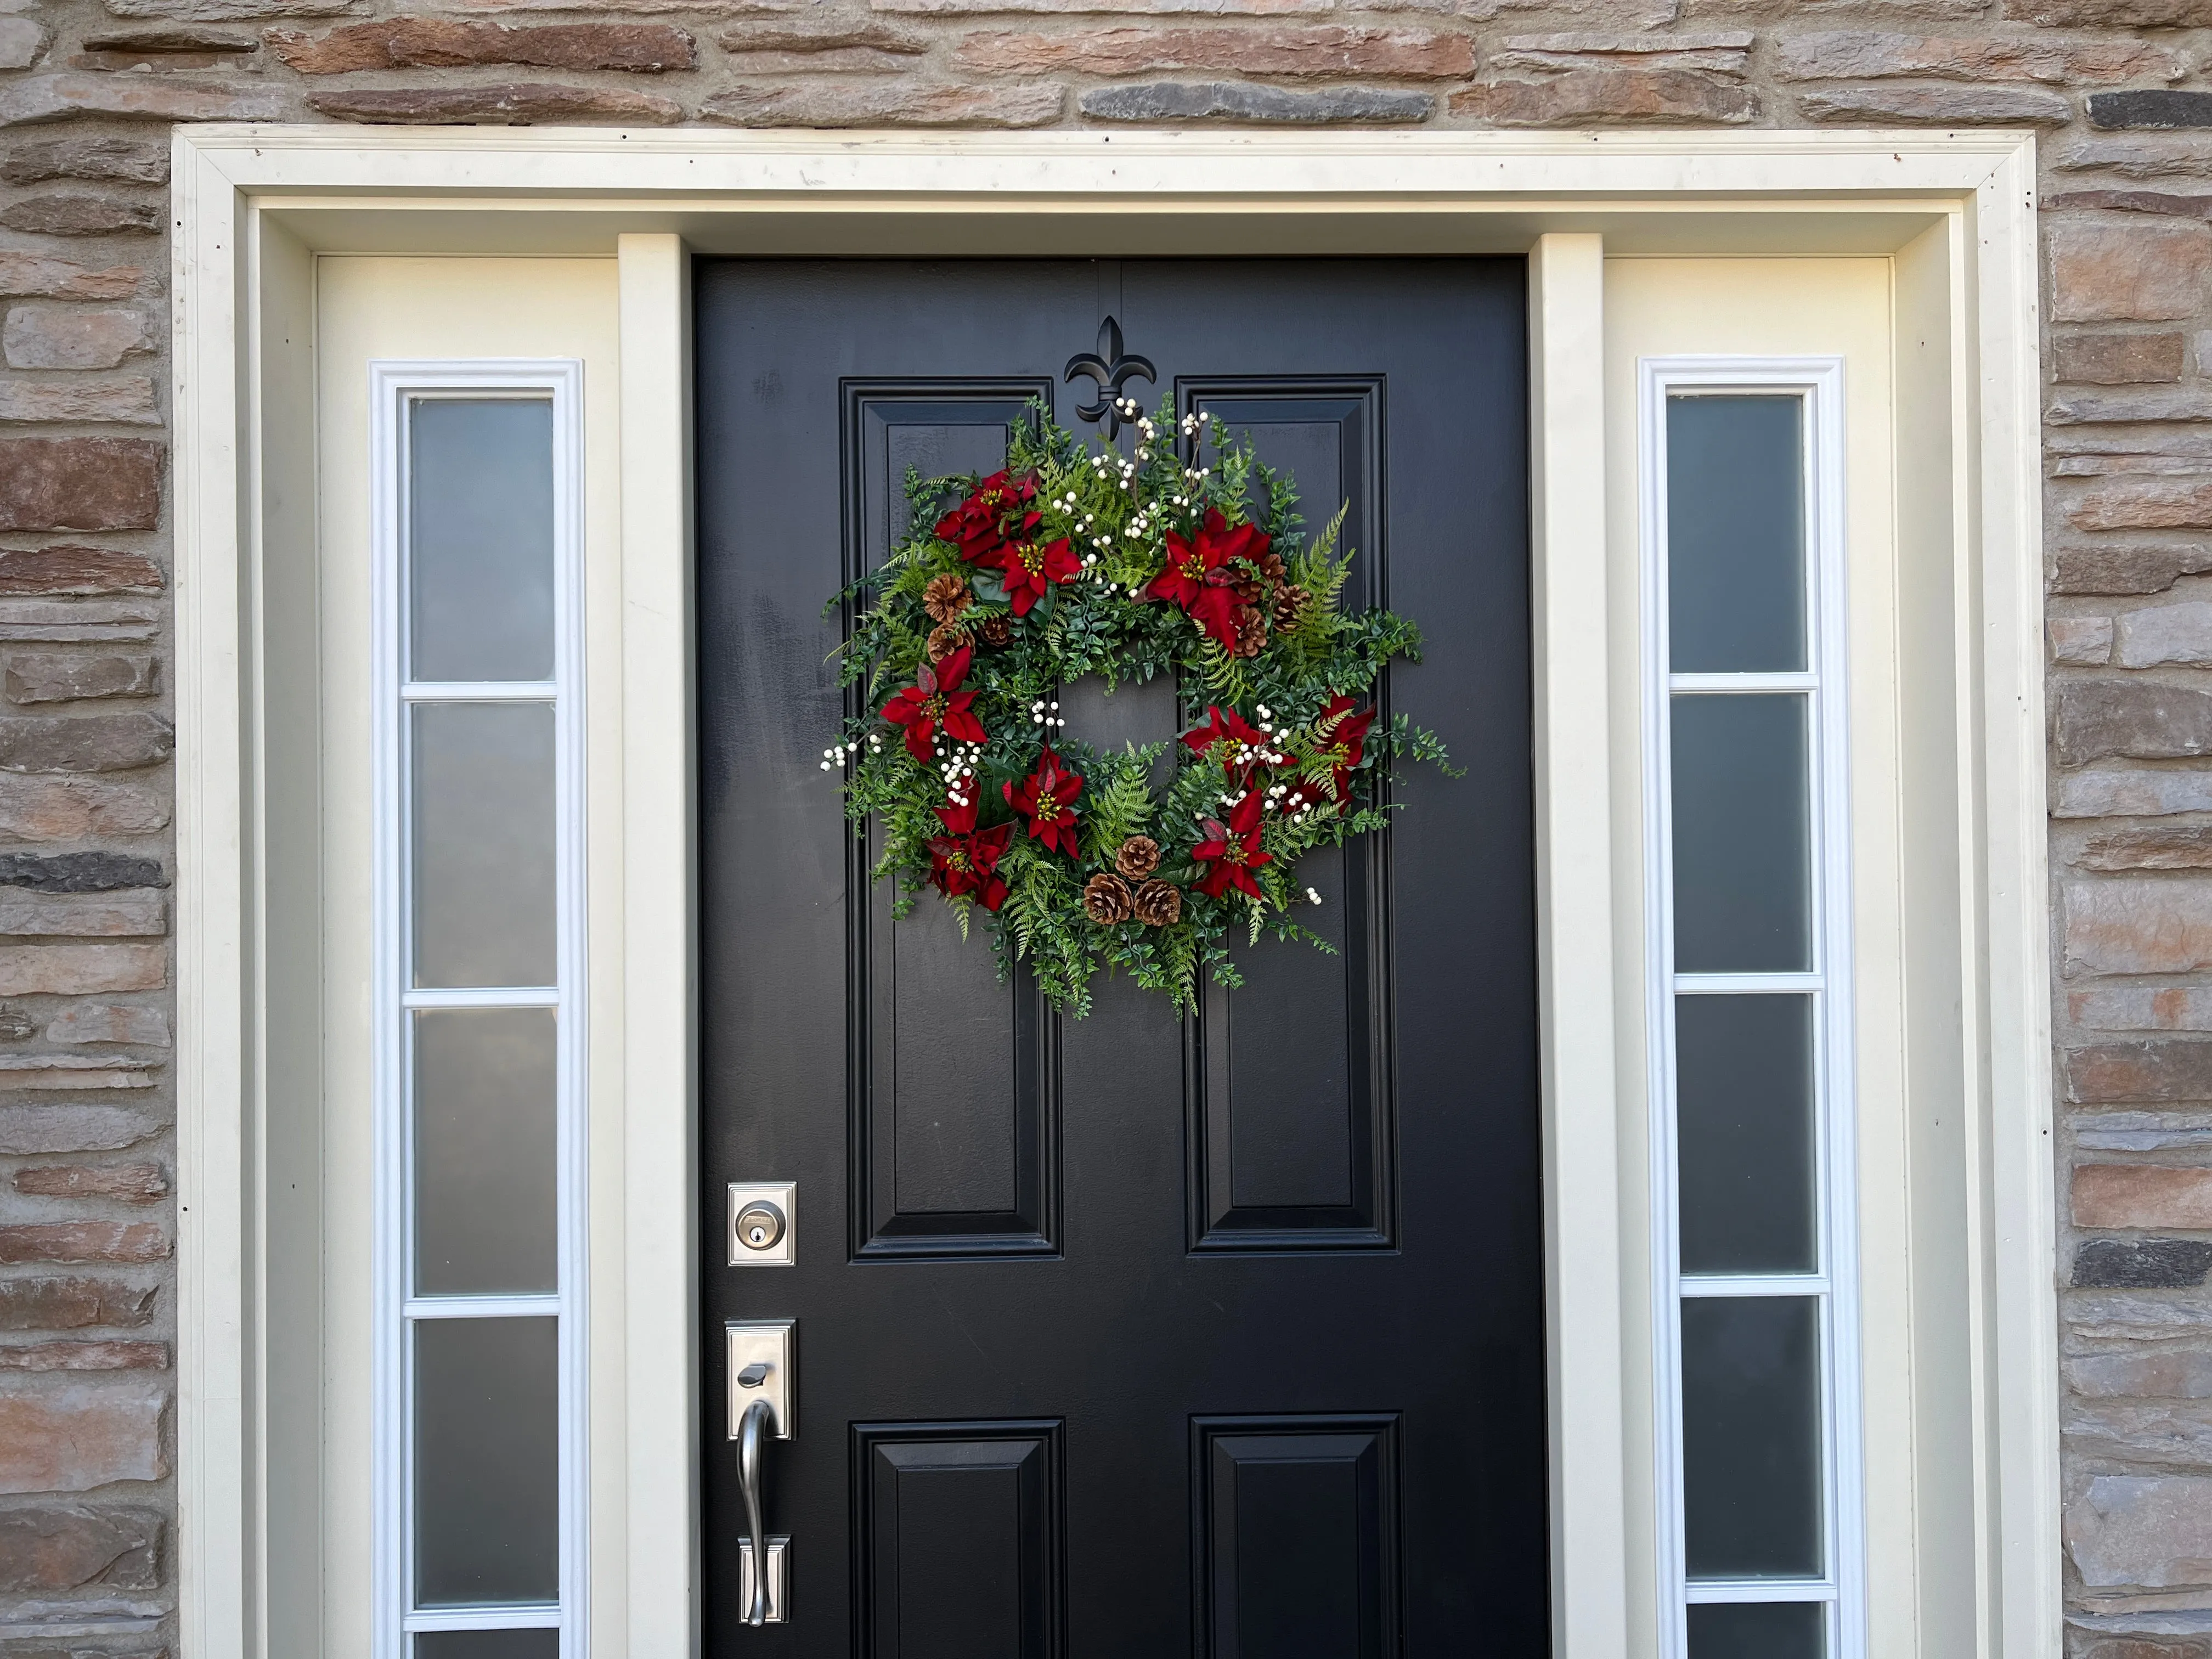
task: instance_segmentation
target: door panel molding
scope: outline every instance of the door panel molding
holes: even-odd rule
[[[1392,1659],[1400,1653],[1398,1414],[1200,1417],[1192,1420],[1193,1556],[1199,1628],[1193,1652],[1207,1659],[1258,1659],[1294,1650],[1346,1659]]]
[[[961,1654],[964,1659],[1060,1659],[1065,1649],[1066,1565],[1061,1510],[1064,1426],[1058,1419],[936,1423],[860,1423],[852,1425],[854,1649],[865,1659],[901,1659],[917,1652]]]
[[[878,847],[851,839],[847,876],[851,1171],[850,1248],[855,1261],[1053,1255],[1060,1249],[1060,1022],[1025,967],[998,987],[988,955],[949,939],[957,929],[943,906],[926,902],[899,921],[891,884],[872,879]],[[1048,378],[910,377],[841,380],[841,439],[846,460],[846,582],[857,581],[906,530],[904,478],[909,465],[927,477],[996,465],[1009,429],[1035,398],[1051,408],[1054,388]],[[957,1165],[995,1140],[997,1181],[962,1181]],[[848,714],[864,712],[865,686],[848,694]]]
[[[1309,856],[1307,875],[1323,902],[1309,926],[1329,939],[1340,955],[1290,955],[1271,942],[1236,955],[1251,988],[1236,994],[1209,981],[1187,1033],[1186,1066],[1191,1249],[1196,1253],[1394,1249],[1396,1237],[1396,1099],[1389,836],[1368,834],[1345,848]],[[1388,605],[1387,376],[1376,375],[1176,375],[1172,387],[1177,417],[1203,410],[1237,434],[1335,426],[1337,437],[1310,459],[1334,459],[1334,479],[1325,486],[1326,464],[1296,468],[1308,533],[1317,533],[1342,504],[1346,511],[1338,547],[1356,552],[1346,592],[1353,609]],[[1307,1032],[1318,1022],[1340,1030],[1334,1075],[1316,1076],[1310,1064],[1282,1075],[1268,1064],[1285,1035]],[[1391,716],[1388,670],[1373,694],[1381,723]],[[1251,1034],[1240,1034],[1234,1012],[1241,1006],[1267,1024]]]

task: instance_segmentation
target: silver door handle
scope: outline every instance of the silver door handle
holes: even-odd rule
[[[738,1461],[741,1487],[746,1510],[753,1565],[750,1601],[744,1615],[745,1623],[755,1627],[765,1626],[769,1613],[768,1572],[769,1553],[765,1533],[762,1488],[763,1443],[770,1429],[774,1413],[767,1399],[752,1401],[744,1413],[738,1434]]]

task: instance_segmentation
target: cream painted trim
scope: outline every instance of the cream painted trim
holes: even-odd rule
[[[270,1582],[270,1516],[299,1513],[289,1461],[272,1456],[270,1089],[288,1037],[270,1020],[272,975],[300,971],[297,941],[272,943],[270,829],[287,780],[264,760],[291,669],[264,607],[301,483],[282,454],[297,345],[297,249],[612,254],[623,245],[626,830],[654,836],[661,866],[634,856],[625,903],[625,1089],[654,1093],[628,1127],[625,1205],[689,1207],[692,1192],[664,1184],[690,1158],[674,1115],[689,1108],[689,992],[636,959],[689,942],[687,824],[657,821],[689,777],[685,726],[653,725],[685,647],[681,325],[653,314],[681,292],[680,236],[695,246],[769,253],[825,246],[825,239],[882,253],[924,246],[954,222],[988,222],[992,251],[1529,250],[1538,259],[1540,718],[1550,744],[1601,734],[1604,696],[1565,673],[1603,635],[1602,506],[1577,500],[1597,451],[1564,447],[1590,420],[1587,342],[1551,337],[1601,234],[1608,251],[1894,252],[1948,223],[1961,479],[1952,494],[1963,598],[1959,675],[1975,1132],[1984,1142],[1960,1194],[1975,1238],[1977,1351],[1984,1357],[1972,1453],[1979,1543],[1978,1652],[2044,1659],[2060,1641],[2045,896],[2033,141],[2017,133],[1051,133],[1038,136],[286,127],[179,128],[173,140],[179,639],[179,1456],[183,1659],[285,1652],[271,1629],[299,1629],[288,1598],[313,1588]],[[1583,802],[1602,767],[1546,778],[1547,1227],[1553,1239],[1557,1652],[1566,1659],[1621,1653],[1617,1603],[1642,1595],[1633,1539],[1616,1547],[1636,1318],[1623,1308],[1619,1250],[1580,1231],[1619,1174],[1589,1145],[1603,1066],[1565,1053],[1566,1001],[1600,995],[1614,943],[1594,936]],[[695,1337],[687,1279],[682,1343],[633,1358],[627,1537],[628,1607],[596,1620],[603,1650],[659,1658],[696,1651],[690,1389]],[[635,1341],[675,1340],[670,1301],[621,1310]],[[648,1261],[691,1269],[689,1232],[644,1236],[632,1288]],[[634,449],[628,422],[680,441]]]
[[[1558,1651],[1577,1656],[1628,1652],[1621,1296],[1624,1289],[1614,1040],[1611,797],[1607,769],[1587,759],[1611,751],[1605,490],[1592,487],[1583,466],[1605,453],[1604,239],[1598,234],[1560,233],[1540,237],[1530,253],[1533,647],[1539,984],[1546,1171],[1574,1170],[1572,1180],[1547,1179],[1544,1190],[1551,1474],[1552,1600]]]
[[[672,234],[624,234],[618,244],[622,349],[623,650],[624,853],[625,1304],[629,1445],[625,1589],[629,1653],[681,1656],[697,1650],[697,1275],[695,892],[689,253]],[[600,1562],[601,1577],[613,1577],[617,1563]]]

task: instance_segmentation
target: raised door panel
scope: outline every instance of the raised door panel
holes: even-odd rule
[[[957,917],[944,905],[927,902],[895,920],[893,884],[870,879],[878,844],[856,847],[848,878],[852,920],[853,1253],[862,1259],[1052,1254],[1057,1248],[1057,1025],[1026,970],[1000,986],[990,952],[961,933]],[[875,568],[908,526],[908,478],[994,471],[1003,460],[1009,430],[1030,398],[1052,395],[1047,381],[848,381],[843,387],[848,580]]]
[[[1194,1571],[1200,1603],[1200,1651],[1209,1659],[1378,1659],[1398,1653],[1397,1580],[1396,1420],[1392,1415],[1335,1417],[1198,1419],[1194,1425],[1194,1483],[1197,1492]]]
[[[1368,835],[1340,849],[1321,848],[1301,861],[1299,878],[1322,901],[1297,919],[1329,943],[1334,955],[1265,940],[1231,954],[1246,986],[1234,994],[1211,984],[1190,1032],[1186,1081],[1189,1097],[1192,1248],[1201,1252],[1389,1248],[1394,1241],[1394,1127],[1389,935],[1389,872],[1384,838]],[[1178,408],[1221,420],[1234,435],[1252,434],[1263,463],[1295,477],[1309,530],[1316,534],[1343,507],[1340,548],[1356,550],[1343,601],[1349,610],[1387,603],[1382,469],[1385,387],[1382,378],[1178,380]],[[1388,684],[1376,693],[1387,720]]]
[[[1055,1659],[1061,1652],[1060,1426],[1056,1421],[855,1425],[853,1433],[858,1644],[866,1659]]]

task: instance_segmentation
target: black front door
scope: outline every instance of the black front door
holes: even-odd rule
[[[708,1651],[830,1659],[1355,1659],[1547,1651],[1546,1486],[1531,834],[1524,269],[1517,260],[1068,262],[703,263],[696,282],[702,872],[704,1548]],[[843,709],[823,602],[900,533],[903,476],[993,469],[1025,398],[1044,396],[1069,426],[1097,388],[1060,378],[1110,314],[1158,377],[1124,390],[1214,412],[1295,474],[1314,525],[1346,500],[1357,583],[1425,629],[1425,660],[1392,671],[1388,703],[1444,737],[1466,776],[1412,770],[1391,831],[1303,868],[1341,955],[1266,941],[1241,957],[1249,983],[1178,1024],[1158,997],[1106,981],[1089,1019],[1057,1018],[1026,982],[999,987],[982,939],[963,942],[933,896],[897,922],[842,823],[836,778],[820,767]],[[746,1629],[737,1598],[744,1511],[728,1432],[725,1322],[795,1319],[796,1435],[765,1453],[767,1529],[788,1537],[787,1622]],[[796,1182],[793,1265],[732,1267],[723,1222],[729,1182]],[[1173,690],[1158,683],[1108,699],[1080,684],[1063,695],[1074,736],[1147,740],[1176,730]]]

